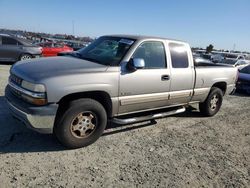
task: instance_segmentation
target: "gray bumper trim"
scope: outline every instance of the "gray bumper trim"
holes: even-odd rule
[[[12,113],[12,115],[22,122],[29,128],[38,132],[43,133],[52,133],[53,131],[54,122],[55,118],[55,115],[36,115],[28,114],[24,112],[17,108],[13,105],[7,100],[8,105],[10,110]]]

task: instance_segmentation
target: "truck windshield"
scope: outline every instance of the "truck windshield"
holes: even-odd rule
[[[109,65],[111,66],[118,65],[129,49],[135,41],[134,39],[123,38],[119,37],[100,37],[88,46],[78,51],[77,52],[80,58],[84,59],[98,63],[105,65]]]

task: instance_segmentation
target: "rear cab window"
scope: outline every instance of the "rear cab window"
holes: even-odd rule
[[[185,44],[175,43],[170,41],[169,46],[170,53],[172,65],[173,68],[188,68],[189,66],[188,50]]]

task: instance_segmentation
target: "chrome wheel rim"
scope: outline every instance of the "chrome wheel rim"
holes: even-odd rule
[[[73,136],[74,136],[77,138],[85,138],[89,136],[93,133],[95,129],[97,124],[97,120],[96,115],[91,112],[81,112],[72,120],[70,129]]]
[[[219,98],[217,95],[213,95],[213,96],[210,101],[210,108],[212,111],[216,110],[217,106],[218,106]]]
[[[23,55],[21,58],[21,60],[25,60],[30,59],[32,58],[28,55]]]

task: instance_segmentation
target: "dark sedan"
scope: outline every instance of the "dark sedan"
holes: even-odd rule
[[[27,40],[11,36],[10,35],[0,34],[0,61],[5,62],[15,62],[21,60],[32,59],[30,58],[40,57],[42,52],[42,48],[33,44]]]
[[[247,92],[249,95],[250,93],[250,65],[249,65],[245,67],[240,70],[239,71],[239,76],[237,84],[237,89],[240,90]]]

